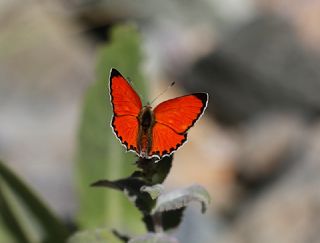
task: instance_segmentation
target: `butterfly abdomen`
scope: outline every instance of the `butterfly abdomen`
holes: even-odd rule
[[[141,111],[139,115],[139,125],[140,123],[139,130],[137,140],[138,150],[138,154],[142,157],[148,157],[149,151],[151,150],[152,146],[152,128],[154,124],[154,116],[150,106],[145,106]]]

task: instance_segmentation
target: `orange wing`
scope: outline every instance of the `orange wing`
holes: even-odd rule
[[[126,79],[115,69],[111,69],[109,85],[110,92],[111,102],[113,109],[113,115],[111,125],[115,134],[120,141],[128,149],[136,152],[137,148],[137,139],[139,124],[138,119],[138,115],[142,108],[142,104],[139,96],[130,85]]]
[[[160,159],[162,157],[168,155],[175,151],[187,141],[187,134],[179,134],[169,127],[160,123],[155,123],[152,134],[152,147],[149,153],[150,158],[151,157],[156,157]]]
[[[203,113],[208,103],[208,93],[195,93],[193,94],[171,99],[161,103],[154,109],[155,123],[152,134],[152,147],[149,156],[161,158],[162,157],[170,154],[175,151],[187,141],[187,131],[193,126]]]
[[[175,131],[179,134],[182,134],[187,132],[189,128],[193,126],[197,120],[201,117],[207,105],[208,99],[208,93],[195,93],[189,95],[183,96],[168,100],[159,104],[154,110],[155,120],[157,122],[165,125],[169,127]]]
[[[111,69],[109,86],[110,88],[110,93],[111,101],[113,108],[114,115],[119,116],[127,115],[138,116],[138,115],[142,108],[142,104],[139,96],[130,85],[128,81],[115,69]]]
[[[138,126],[139,126],[137,117],[131,116],[114,116],[112,120],[112,124],[113,130],[116,135],[122,144],[129,150],[133,151],[137,151],[137,146]]]

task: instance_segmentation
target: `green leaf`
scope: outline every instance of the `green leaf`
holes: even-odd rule
[[[7,229],[15,239],[18,242],[23,242],[27,243],[30,242],[29,238],[24,230],[18,221],[17,217],[16,217],[2,191],[2,188],[0,188],[0,214],[4,223],[4,224]]]
[[[0,242],[11,243],[16,243],[18,241],[16,237],[13,236],[15,235],[12,235],[7,227],[7,223],[4,222],[2,218],[2,216],[0,216]],[[1,202],[1,198],[0,200]]]
[[[157,185],[149,186],[142,186],[140,189],[141,192],[146,192],[150,195],[153,200],[157,199],[162,192],[163,192],[164,188],[165,187],[161,184],[155,184]]]
[[[98,229],[83,231],[78,232],[71,236],[67,243],[120,243],[124,242],[122,241],[115,236],[110,230],[106,229],[102,228],[104,229]]]
[[[150,184],[153,185],[159,184],[163,183],[171,169],[172,165],[173,158],[173,154],[169,156],[163,157],[162,159],[155,162],[155,159],[149,159],[139,158],[139,159],[136,163],[139,168],[142,169],[142,174],[138,173],[141,171],[136,171],[137,176],[141,177]]]
[[[166,211],[174,210],[188,206],[189,202],[197,201],[201,203],[202,207],[203,214],[206,210],[210,202],[210,196],[206,189],[203,187],[199,185],[193,185],[191,186],[183,189],[179,189],[165,194],[160,195],[157,201],[157,203],[154,209],[153,208],[153,213],[160,213]]]
[[[68,232],[64,226],[36,195],[31,189],[27,187],[25,183],[20,179],[0,161],[0,178],[2,182],[0,190],[1,208],[1,215],[5,224],[12,232],[17,232],[15,236],[25,240],[21,242],[29,242],[25,231],[27,231],[27,226],[35,228],[34,231],[40,231],[36,228],[41,228],[41,233],[42,237],[45,242],[64,242],[68,236]],[[33,221],[30,219],[29,223],[22,224],[20,218],[22,214],[27,214],[31,217]],[[35,222],[38,224],[34,225],[30,222]]]
[[[149,234],[131,239],[128,243],[178,243],[178,240],[165,234],[161,233],[149,233]]]
[[[177,228],[180,224],[182,220],[185,207],[183,207],[181,208],[162,212],[161,218],[162,228],[164,231],[171,230]]]
[[[147,214],[150,213],[155,204],[155,200],[151,198],[151,196],[146,192],[141,191],[141,188],[146,185],[144,181],[138,178],[133,177],[129,177],[127,178],[121,179],[113,181],[105,180],[100,180],[92,184],[92,186],[99,187],[106,187],[114,189],[119,190],[125,193],[129,198],[143,214]]]
[[[133,171],[133,162],[135,161],[133,153],[126,153],[124,148],[116,138],[111,129],[110,122],[112,114],[108,86],[110,69],[113,67],[119,70],[125,77],[129,77],[138,93],[145,97],[145,85],[140,69],[142,57],[140,46],[141,41],[136,29],[132,26],[118,26],[112,30],[110,43],[102,47],[99,51],[97,66],[97,81],[89,88],[85,98],[80,127],[79,132],[79,142],[76,159],[77,173],[77,185],[79,197],[80,207],[77,218],[81,228],[94,228],[105,225],[120,228],[126,228],[130,231],[135,231],[142,232],[144,227],[139,219],[141,215],[125,197],[117,191],[97,190],[88,186],[93,182],[102,179],[107,178],[112,180],[123,177],[129,174]]]

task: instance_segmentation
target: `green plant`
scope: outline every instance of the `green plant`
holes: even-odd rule
[[[112,114],[111,105],[107,105],[105,101],[109,100],[107,86],[106,72],[112,67],[116,67],[126,74],[131,74],[134,80],[140,80],[135,84],[140,86],[144,83],[140,73],[139,39],[134,28],[128,27],[118,27],[113,31],[111,43],[103,49],[101,58],[98,65],[98,81],[89,91],[87,98],[83,121],[81,128],[79,162],[81,176],[81,187],[84,188],[81,202],[90,203],[83,212],[80,222],[85,228],[95,225],[112,225],[117,227],[128,228],[126,223],[134,218],[134,225],[137,225],[137,215],[133,215],[133,209],[130,213],[121,211],[120,207],[127,208],[123,201],[124,197],[118,194],[111,195],[109,191],[103,192],[86,187],[90,182],[92,187],[106,187],[125,193],[141,213],[142,220],[149,234],[137,238],[122,234],[113,229],[114,234],[120,241],[127,242],[175,242],[177,241],[164,233],[177,227],[182,219],[184,210],[191,201],[201,201],[203,213],[207,207],[210,200],[209,195],[203,187],[195,185],[168,193],[163,193],[164,189],[162,184],[170,171],[173,159],[172,155],[156,162],[155,159],[134,158],[131,154],[125,153],[123,148],[119,144],[111,131],[106,125]],[[109,242],[112,237],[107,229],[101,229],[82,232],[75,235],[69,242],[85,242],[94,239],[99,239],[95,242]],[[121,179],[111,180],[102,179],[92,183],[97,178],[111,178],[121,174],[128,174],[132,171],[130,176]],[[104,110],[107,110],[108,119],[103,119]],[[132,168],[133,163],[137,168]],[[129,227],[132,232],[134,229]],[[88,221],[92,220],[92,224]]]
[[[63,224],[40,199],[31,189],[2,162],[0,160],[0,212],[1,220],[8,233],[7,239],[0,242],[21,242],[25,243],[34,242],[44,242],[48,243],[65,242],[70,233]]]
[[[79,145],[77,157],[77,179],[80,207],[78,216],[75,220],[76,224],[81,230],[70,237],[71,232],[51,211],[31,189],[0,160],[0,242],[11,243],[15,242],[30,243],[36,242],[51,243],[65,242],[72,243],[92,243],[125,242],[136,243],[159,242],[178,242],[166,233],[179,226],[185,209],[191,201],[201,201],[203,213],[208,206],[210,199],[206,190],[199,185],[195,185],[164,194],[163,183],[170,171],[173,159],[172,155],[156,162],[152,159],[135,158],[132,154],[125,152],[112,133],[107,121],[111,120],[112,110],[108,104],[109,100],[106,81],[108,71],[112,67],[119,67],[125,73],[130,74],[133,80],[140,80],[135,87],[142,95],[146,89],[140,70],[141,57],[140,44],[140,39],[135,28],[131,26],[120,26],[113,29],[111,43],[101,49],[97,69],[98,80],[89,90],[85,100],[79,135]],[[96,190],[91,187],[105,187],[126,193],[133,204],[120,194],[116,192]],[[110,230],[110,225],[130,232],[126,235],[114,230]],[[126,174],[130,176],[120,179],[95,181],[100,178],[109,178],[120,177]],[[144,225],[148,233],[143,235]],[[142,235],[134,238],[130,235]]]
[[[134,80],[139,80],[135,88],[144,96],[146,87],[141,71],[142,54],[140,48],[141,40],[135,27],[131,25],[121,25],[112,28],[110,41],[99,48],[96,72],[97,79],[88,90],[84,102],[79,131],[78,144],[78,149],[76,157],[76,184],[78,192],[80,206],[77,217],[77,223],[81,229],[93,229],[100,227],[111,225],[118,227],[125,228],[131,232],[143,232],[143,224],[138,220],[139,212],[124,198],[119,193],[111,191],[104,193],[94,190],[88,186],[98,178],[116,178],[124,175],[133,170],[133,165],[127,161],[133,160],[134,156],[129,153],[123,153],[123,149],[117,142],[109,126],[112,113],[107,82],[109,71],[112,67],[117,66]]]
[[[162,184],[169,172],[172,164],[173,156],[169,157],[166,157],[156,162],[155,159],[147,159],[139,158],[136,162],[138,169],[132,173],[132,175],[126,178],[113,181],[107,180],[99,180],[91,185],[95,187],[105,187],[115,189],[124,192],[140,211],[142,215],[142,219],[149,233],[141,237],[135,238],[131,238],[127,236],[118,238],[122,238],[123,242],[150,242],[147,240],[157,239],[157,242],[177,242],[173,239],[169,240],[171,238],[162,233],[175,228],[181,223],[184,210],[189,203],[193,201],[199,201],[202,205],[202,211],[204,213],[210,201],[209,193],[200,185],[193,185],[187,188],[175,190],[175,191],[167,193],[163,193],[163,188]],[[116,233],[117,237],[122,235]]]

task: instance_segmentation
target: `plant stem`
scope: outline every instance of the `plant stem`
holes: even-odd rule
[[[162,214],[160,213],[154,213],[156,214],[152,215],[152,217],[154,224],[154,228],[156,233],[161,233],[163,232],[162,221]]]

